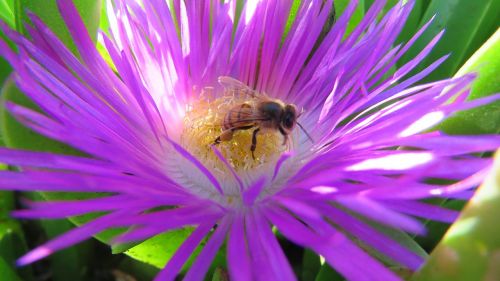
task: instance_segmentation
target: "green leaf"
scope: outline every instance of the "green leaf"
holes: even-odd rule
[[[301,272],[302,276],[301,280],[314,280],[318,274],[321,268],[321,262],[320,258],[316,253],[309,249],[304,249]]]
[[[0,275],[2,278],[2,280],[13,281],[23,281],[16,273],[12,267],[12,265],[9,265],[1,256],[0,259]]]
[[[2,57],[0,57],[0,86],[3,85],[12,71],[12,67],[10,65],[7,60]],[[2,40],[6,42],[12,48],[14,44],[6,37],[4,33],[0,31],[0,40]]]
[[[286,37],[295,19],[297,13],[300,6],[300,0],[293,0],[293,1],[285,27],[282,38],[282,40]],[[241,8],[243,4],[242,1],[238,1],[240,10],[239,10],[241,13]],[[236,20],[239,20],[239,14],[237,14]]]
[[[14,1],[16,0],[0,0],[0,20],[4,21],[6,23],[10,26],[13,27],[15,26],[14,8]]]
[[[11,66],[10,65],[5,59],[1,58],[0,59],[0,85],[4,85],[3,84],[7,79],[7,78],[10,74],[12,70]]]
[[[136,259],[159,268],[163,268],[167,262],[172,256],[188,235],[190,235],[193,229],[189,228],[185,228],[160,234],[126,251],[126,254]],[[215,270],[216,267],[225,265],[225,250],[223,246],[215,258],[211,271]],[[188,268],[205,244],[207,239],[204,239],[193,253],[184,268]]]
[[[500,229],[498,225],[498,214],[500,214],[500,153],[497,152],[494,166],[489,175],[473,197],[466,206],[460,217],[447,232],[444,238],[431,254],[430,258],[424,266],[411,280],[417,281],[433,281],[490,280],[497,280],[500,275]]]
[[[430,220],[425,220],[424,223],[426,227],[427,231],[426,235],[421,236],[417,236],[414,238],[418,245],[422,248],[430,252],[432,251],[440,241],[450,226],[451,224],[442,222]],[[446,209],[454,210],[460,212],[463,208],[465,204],[465,201],[459,200],[449,200],[434,198],[433,202],[427,202],[433,204],[438,205]]]
[[[359,220],[379,233],[395,242],[414,253],[424,258],[428,257],[427,252],[416,242],[414,238],[404,231],[388,226],[358,214],[344,207],[336,205],[336,207],[340,209],[350,216]],[[347,232],[345,233],[362,249],[388,266],[394,268],[401,268],[401,265],[397,261],[392,259],[374,248],[367,243],[353,235]]]
[[[131,275],[138,281],[150,281],[154,279],[158,274],[160,270],[158,268],[129,257],[125,257],[120,263],[117,268],[124,272]]]
[[[2,101],[1,123],[0,127],[7,146],[17,148],[42,151],[48,151],[69,154],[78,154],[77,151],[65,145],[46,138],[39,135],[31,130],[26,128],[18,122],[5,110],[3,105],[5,101],[10,101],[34,109],[38,109],[22,92],[17,89],[12,81],[7,81],[3,86],[1,95]],[[25,0],[17,0],[15,12],[16,20],[16,27],[18,31],[24,31],[23,24],[29,22],[26,11],[30,11],[38,15],[59,38],[71,49],[76,52],[73,40],[58,10],[57,5],[55,0],[45,0],[41,6],[39,1]],[[92,38],[96,38],[99,23],[99,19],[101,12],[102,0],[81,0],[79,1],[73,0]]]
[[[81,244],[64,249],[56,252],[49,257],[53,281],[64,281],[68,280],[77,281],[82,281],[86,280],[86,275],[90,258],[90,241],[86,241]],[[73,224],[66,220],[44,220],[40,222],[43,229],[47,235],[48,239],[54,238],[70,230],[74,227]]]
[[[428,5],[429,0],[416,0],[413,9],[412,9],[405,25],[401,31],[396,42],[400,43],[404,43],[408,42],[411,38],[418,30],[420,21]]]
[[[159,268],[163,268],[168,260],[172,257],[177,249],[192,232],[192,228],[186,228],[175,230],[157,235],[143,242],[135,242],[122,244],[112,245],[112,254],[124,253],[137,260]],[[47,200],[81,200],[95,197],[99,194],[81,193],[73,193],[58,192],[54,193],[39,193]],[[93,237],[104,243],[111,245],[112,238],[127,231],[125,228],[117,228],[107,230],[96,235]],[[91,213],[85,215],[69,218],[69,221],[77,225],[81,225],[102,215],[102,213]],[[225,265],[225,251],[220,251],[216,257],[214,262],[214,266]],[[202,241],[201,246],[197,248],[185,267],[185,269],[191,264],[193,259],[199,252],[206,241]],[[65,227],[63,226],[55,225],[58,227]]]
[[[126,254],[139,260],[159,268],[163,268],[168,260],[172,257],[175,252],[185,239],[192,231],[192,229],[181,229],[158,235],[145,241],[138,245],[126,251]]]
[[[14,266],[15,260],[27,251],[26,241],[21,226],[19,222],[10,218],[9,214],[14,207],[14,196],[13,192],[2,191],[0,194],[0,257],[1,259],[0,263],[5,263],[0,265],[0,277],[6,276],[2,272],[6,272],[7,275],[7,269]],[[31,268],[32,267],[28,266],[18,270],[18,274],[26,280],[33,280]]]
[[[340,281],[345,280],[343,277],[328,264],[324,262],[315,280],[316,281]]]
[[[20,33],[25,33],[24,25],[30,22],[26,12],[30,11],[39,16],[42,20],[61,40],[72,52],[76,53],[76,48],[69,32],[57,8],[56,0],[44,0],[42,6],[39,1],[25,0],[7,0],[9,1],[0,0],[5,6],[8,1],[9,10],[13,12],[13,18],[15,18],[15,27]],[[72,0],[79,12],[92,38],[96,38],[100,20],[102,0]],[[22,132],[13,137],[10,144],[16,147],[24,148],[32,140],[35,148],[40,147],[44,150],[51,151],[52,147],[57,147],[56,151],[60,152],[60,145],[55,145],[49,144],[47,149],[44,144],[51,143],[44,140],[38,140],[38,137],[28,138],[17,138],[17,136],[27,135],[26,130],[20,129]],[[4,86],[2,98],[8,100],[11,98],[18,100],[19,104],[34,108],[36,107],[26,98],[16,96],[24,94],[9,85]],[[0,84],[5,79],[6,74],[10,73],[11,69],[3,58],[0,61]],[[2,118],[6,122],[13,123],[6,126],[15,128],[7,131],[2,127],[3,134],[8,136],[11,131],[16,131],[22,126],[11,118]],[[62,149],[62,153],[66,149]],[[2,33],[2,38],[5,39]],[[8,44],[11,41],[7,40]]]
[[[111,244],[112,255],[113,254],[119,254],[125,252],[130,249],[142,243],[139,241],[137,242],[132,242],[117,244]]]
[[[16,0],[20,2],[16,8],[16,26],[17,30],[24,32],[24,23],[30,22],[26,12],[26,11],[30,11],[38,15],[47,26],[76,54],[76,48],[69,32],[58,10],[56,0],[44,0],[42,6],[40,1],[26,0]],[[95,39],[97,35],[97,30],[99,26],[100,22],[101,9],[102,5],[102,0],[72,0],[79,12],[91,37]]]
[[[455,76],[461,76],[466,73],[473,72],[477,72],[478,78],[473,82],[472,89],[469,99],[475,99],[488,96],[500,92],[500,29],[498,29],[491,37],[464,65]],[[439,125],[437,128],[451,134],[483,134],[500,133],[500,101],[495,102],[478,108],[456,113],[453,117],[449,118]]]
[[[420,70],[425,66],[445,55],[451,53],[451,56],[436,70],[433,73],[426,77],[424,81],[432,81],[452,76],[467,58],[470,53],[477,49],[491,34],[495,30],[491,28],[498,25],[498,17],[500,9],[500,1],[496,0],[478,0],[474,1],[466,0],[447,1],[437,0],[432,0],[429,5],[420,23],[420,27],[435,15],[437,16],[427,30],[408,52],[400,62],[401,65],[417,55],[428,43],[434,36],[444,29],[446,32],[440,41],[423,62],[411,73],[415,73]]]
[[[217,267],[212,277],[212,281],[229,281],[229,275],[226,269],[218,267]]]
[[[102,1],[100,19],[99,25],[99,29],[107,33],[108,35],[109,27],[109,21],[107,17],[107,1],[104,1],[100,0]]]
[[[365,2],[364,0],[360,0],[355,10],[348,23],[345,36],[349,35],[356,27],[362,19],[364,15],[365,11]],[[338,1],[334,1],[335,10],[338,18],[342,14],[347,7],[351,1],[347,0],[336,0]]]
[[[79,154],[76,150],[71,148],[66,145],[44,137],[29,129],[21,124],[11,115],[7,111],[4,105],[6,101],[12,102],[26,106],[30,108],[36,108],[36,106],[17,88],[12,80],[7,80],[1,91],[0,97],[1,99],[0,126],[2,133],[3,140],[8,147],[30,150],[43,151],[71,154]]]
[[[399,0],[387,0],[385,5],[383,9],[383,13],[381,14],[385,14],[388,11],[394,6],[398,3]],[[376,1],[374,0],[364,0],[365,12],[367,12],[373,4]],[[407,2],[407,0],[403,0],[403,2]]]
[[[80,281],[84,281],[87,269],[87,265],[90,260],[90,252],[86,250],[89,245],[88,241],[81,244],[58,251],[49,256],[51,276],[53,281],[64,281],[69,280]],[[40,237],[45,237],[49,240],[54,238],[72,229],[73,228],[73,224],[67,220],[41,220],[36,225],[37,238]],[[43,199],[41,193],[34,192],[24,193],[30,200],[37,201]],[[45,235],[40,234],[42,231]]]
[[[0,223],[0,256],[7,264],[11,266],[15,266],[16,259],[27,252],[27,246],[25,238],[20,225],[18,221],[13,220],[9,219],[10,220],[5,220]],[[32,270],[31,266],[27,266],[22,268],[17,269],[17,273],[26,280],[33,280],[32,274]]]
[[[10,211],[14,208],[14,200],[13,193],[8,191],[0,191],[0,221],[5,221],[3,220],[9,219],[9,215]]]
[[[342,14],[348,5],[350,1],[346,0],[337,0],[333,2],[334,6],[334,9],[332,9],[325,23],[321,34],[320,34],[318,42],[321,42],[321,40],[329,31],[338,17]],[[364,0],[360,0],[359,3],[350,20],[348,23],[346,30],[346,36],[351,33],[364,16]],[[294,0],[291,7],[290,12],[285,28],[282,39],[286,38],[287,34],[291,27],[294,22],[297,13],[300,7],[301,0]],[[322,2],[326,2],[325,0]]]
[[[38,199],[42,198],[42,199],[47,201],[56,200],[82,200],[94,198],[104,195],[99,193],[84,193],[80,192],[76,193],[60,192],[38,192],[37,194],[39,195]],[[102,242],[107,244],[111,244],[112,238],[120,234],[124,233],[127,229],[123,228],[114,228],[101,232],[94,236],[97,239]],[[99,217],[105,213],[89,213],[87,214],[68,218],[69,221],[78,226],[82,225],[90,221]],[[122,244],[120,253],[126,250]]]
[[[368,224],[377,230],[385,236],[389,238],[418,255],[425,258],[429,255],[422,248],[410,235],[403,231],[386,226],[376,222],[365,220]],[[389,266],[393,268],[399,268],[400,266],[397,262],[393,260],[369,246],[362,247],[369,253],[373,256],[377,258]]]

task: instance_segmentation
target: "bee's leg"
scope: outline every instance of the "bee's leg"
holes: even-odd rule
[[[289,135],[285,134],[283,135],[283,139],[284,137],[282,145],[285,146],[288,144],[289,139]]]
[[[224,131],[223,131],[221,135],[220,135],[215,139],[213,144],[216,145],[222,142],[222,141],[226,141],[231,140],[233,135],[234,129],[229,129]]]
[[[214,141],[213,145],[216,145],[222,142],[223,141],[228,141],[232,139],[233,135],[234,132],[238,130],[245,130],[250,129],[254,127],[254,125],[250,125],[250,126],[237,127],[228,129],[223,131],[222,134],[217,137]]]
[[[260,128],[256,128],[253,132],[252,137],[252,142],[250,150],[251,150],[252,156],[255,161],[255,159],[254,152],[256,148],[257,142],[257,134],[260,130]]]
[[[291,135],[287,135],[283,137],[285,137],[285,139],[283,143],[284,146],[286,146],[286,150],[289,151],[290,151],[293,146],[293,139],[289,136]]]

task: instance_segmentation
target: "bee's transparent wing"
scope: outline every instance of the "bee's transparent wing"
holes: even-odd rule
[[[219,84],[223,86],[226,90],[229,93],[236,94],[240,94],[248,96],[252,98],[264,99],[268,99],[268,97],[262,93],[260,93],[253,89],[248,86],[242,82],[234,78],[227,76],[220,76],[218,79]]]
[[[242,90],[253,91],[253,90],[242,82],[234,78],[227,76],[220,76],[218,79],[219,84],[221,84],[224,88],[228,89],[237,90]]]

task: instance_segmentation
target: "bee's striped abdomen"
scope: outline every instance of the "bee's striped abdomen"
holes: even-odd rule
[[[253,113],[252,106],[246,103],[241,104],[236,106],[231,109],[225,116],[223,126],[224,129],[228,129],[241,127],[251,125],[255,123],[254,121],[251,121]]]

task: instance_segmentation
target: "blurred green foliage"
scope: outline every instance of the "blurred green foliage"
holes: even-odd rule
[[[413,57],[441,30],[446,29],[444,37],[421,65],[413,71],[416,72],[445,54],[451,54],[450,58],[424,81],[429,81],[476,71],[479,77],[473,84],[471,98],[484,97],[500,91],[499,65],[500,51],[498,24],[500,20],[500,0],[456,0],[452,1],[434,0],[417,0],[408,20],[397,42],[405,42],[424,24],[434,16],[434,22],[397,65],[400,66]],[[436,244],[441,241],[431,256],[429,262],[413,280],[475,280],[479,277],[500,276],[498,269],[500,263],[498,239],[500,229],[494,220],[500,206],[499,189],[500,165],[497,160],[496,173],[483,185],[474,202],[468,205],[461,218],[440,241],[446,227],[442,224],[429,224],[429,243]],[[119,271],[129,272],[142,281],[151,280],[158,270],[154,267],[162,267],[191,230],[187,229],[162,234],[140,244],[113,245],[112,253],[125,253],[145,263],[126,258],[110,266]],[[14,208],[15,198],[12,192],[1,192],[0,200],[0,276],[6,280],[33,280],[33,271],[31,267],[15,269],[14,260],[27,251],[25,227],[18,221],[8,217],[8,212]],[[23,25],[29,21],[26,15],[27,10],[34,12],[47,24],[77,56],[77,51],[69,33],[57,10],[55,0],[38,1],[30,0],[0,0],[0,20],[23,33]],[[500,133],[500,105],[497,103],[460,113],[440,125],[438,129],[455,134]],[[67,146],[40,136],[21,125],[4,110],[0,112],[1,132],[7,146],[25,149],[71,154],[83,154]],[[98,254],[91,252],[89,244],[84,244],[54,255],[49,262],[55,280],[83,280],[90,277],[88,270],[93,266],[91,260]],[[302,273],[299,277],[303,280],[343,280],[343,278],[311,251],[305,250],[298,266]],[[106,32],[108,27],[102,0],[72,0],[76,5],[93,39],[99,27]],[[0,84],[2,88],[1,99],[15,102],[33,108],[37,108],[7,78],[12,68],[0,57]],[[36,225],[48,239],[64,232],[74,226],[68,221],[42,221]],[[374,0],[361,0],[348,26],[347,33],[351,32],[361,20]],[[48,199],[81,199],[90,196],[81,194],[49,194],[40,195]],[[126,229],[106,231],[96,237],[109,244],[110,238]],[[350,0],[335,0],[334,4],[337,17],[341,15]],[[95,214],[70,219],[78,226],[99,215]],[[286,30],[290,28],[300,0],[295,0]],[[225,270],[218,268],[212,280],[225,280]],[[224,265],[224,254],[220,253],[214,266]],[[387,11],[398,1],[389,0],[383,11]],[[414,248],[405,236],[401,243]],[[0,38],[9,41],[1,33]],[[101,46],[100,51],[105,55]]]
[[[476,51],[476,53],[462,66],[455,76],[460,76],[466,73],[476,73],[477,77],[472,86],[469,99],[475,99],[488,96],[500,92],[500,29],[498,29],[484,45]],[[438,126],[439,129],[451,134],[467,134],[471,135],[484,134],[500,133],[500,100],[481,107],[459,112]]]
[[[500,154],[497,153],[494,166],[489,175],[473,197],[467,204],[461,215],[448,231],[440,243],[433,251],[427,263],[411,280],[417,281],[458,281],[481,280],[497,280],[500,275],[500,228],[498,224],[498,214],[500,214]]]

